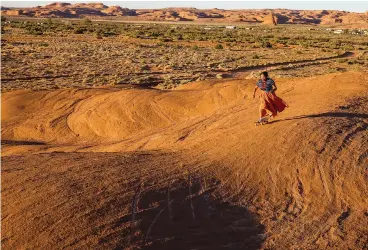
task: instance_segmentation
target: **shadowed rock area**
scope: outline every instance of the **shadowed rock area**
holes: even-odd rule
[[[162,249],[291,249],[365,249],[368,241],[367,140],[367,103],[367,76],[360,72],[346,72],[306,78],[275,78],[278,88],[277,93],[291,106],[265,126],[253,126],[258,114],[258,100],[251,98],[255,80],[218,79],[186,84],[171,90],[145,89],[75,89],[38,91],[22,90],[2,93],[2,247],[9,249],[25,248]]]

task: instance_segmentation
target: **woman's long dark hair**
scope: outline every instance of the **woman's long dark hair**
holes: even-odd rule
[[[268,77],[268,72],[266,71],[263,72],[262,71],[260,75],[264,75],[267,79]]]

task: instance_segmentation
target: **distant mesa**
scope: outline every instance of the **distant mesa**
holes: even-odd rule
[[[101,3],[73,3],[56,2],[47,5],[28,8],[13,8],[1,7],[2,15],[11,16],[44,17],[69,18],[81,18],[87,16],[92,18],[96,17],[116,17],[122,20],[151,21],[189,21],[203,23],[211,22],[224,23],[234,23],[265,24],[269,25],[286,24],[301,24],[324,25],[344,25],[357,24],[361,27],[368,27],[367,16],[368,12],[362,13],[358,13],[334,10],[300,10],[278,9],[257,9],[227,10],[215,8],[209,9],[198,9],[190,7],[174,7],[159,9],[130,9],[119,6],[108,6]]]
[[[1,11],[8,10],[12,9],[7,7],[1,6],[0,9],[1,7]]]
[[[263,20],[263,24],[277,25],[278,21],[277,23],[277,17],[272,13],[268,14]]]
[[[12,9],[8,9],[10,10],[2,11],[2,15],[3,13],[10,16],[18,16],[24,14],[23,10]]]
[[[328,15],[330,13],[326,10],[322,10],[320,14],[324,15]]]
[[[76,3],[78,4],[71,5],[71,7],[76,8],[84,8],[101,9],[105,9],[109,7],[107,6],[102,3]]]
[[[127,8],[122,8],[119,6],[111,6],[107,8],[106,8],[101,11],[102,12],[108,15],[117,16],[135,16],[136,14],[135,10],[131,10]]]

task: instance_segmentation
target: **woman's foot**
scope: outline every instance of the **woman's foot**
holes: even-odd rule
[[[269,116],[263,116],[265,117],[261,117],[259,120],[259,122],[267,122],[269,120]]]

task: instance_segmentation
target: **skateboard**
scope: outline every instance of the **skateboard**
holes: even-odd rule
[[[269,117],[267,116],[265,117],[263,117],[257,121],[255,123],[256,126],[263,125],[267,124],[269,121]]]

